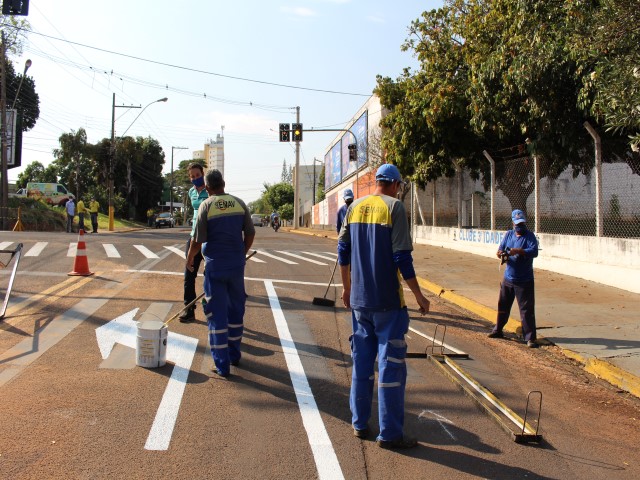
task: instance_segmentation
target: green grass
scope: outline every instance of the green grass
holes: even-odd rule
[[[22,225],[24,231],[60,231],[64,232],[66,229],[66,210],[62,207],[52,207],[42,202],[29,198],[9,198],[8,220],[11,229],[15,225],[18,215],[18,207],[20,207],[20,216]],[[144,228],[146,223],[114,218],[114,229],[117,230],[135,228]],[[99,214],[98,221],[98,227],[99,231],[108,231],[109,221],[108,215]],[[90,217],[87,213],[85,216],[85,226],[89,232],[91,226]],[[74,230],[77,231],[78,223],[78,217],[76,216],[74,222]]]

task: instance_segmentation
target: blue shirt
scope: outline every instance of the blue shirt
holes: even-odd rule
[[[523,235],[517,236],[514,230],[508,230],[505,234],[497,249],[504,252],[507,248],[516,248],[524,250],[524,255],[515,255],[509,256],[505,270],[504,279],[513,283],[529,282],[534,280],[533,265],[533,259],[538,256],[538,243],[534,233],[526,229]]]
[[[225,270],[236,269],[245,265],[245,253],[244,236],[255,234],[255,229],[251,220],[251,213],[242,200],[229,194],[224,193],[210,197],[200,204],[195,230],[194,240],[202,245],[202,254],[206,262],[206,275]]]
[[[348,207],[348,206],[349,205],[345,204],[338,210],[337,215],[337,220],[336,224],[337,232],[339,233],[340,231],[345,218]]]
[[[350,301],[352,308],[373,311],[383,311],[406,307],[400,277],[401,269],[405,278],[409,279],[415,277],[410,253],[413,248],[410,238],[406,211],[401,201],[386,195],[370,195],[354,201],[348,208],[338,239],[338,259],[341,266],[351,265],[351,292]]]
[[[201,203],[209,197],[207,190],[204,188],[199,192],[195,187],[191,187],[188,193],[193,209],[194,209],[192,226],[191,237],[195,237],[195,227],[198,215],[199,205],[200,207]]]

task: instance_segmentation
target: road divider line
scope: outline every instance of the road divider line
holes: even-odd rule
[[[172,246],[164,246],[164,248],[172,252],[181,257],[181,258],[186,260],[186,255],[183,249],[180,249],[176,247]]]
[[[133,245],[134,249],[135,248],[147,258],[150,259],[158,259],[159,257],[158,255],[151,251],[149,249],[142,245]]]
[[[276,251],[279,253],[293,257],[299,259],[303,261],[309,262],[314,264],[326,266],[327,264],[323,262],[320,262],[316,260],[310,259],[304,257],[293,253],[282,251]]]
[[[47,245],[48,245],[48,242],[37,242],[29,251],[25,253],[24,257],[32,257],[39,256]]]
[[[257,254],[267,256],[287,264],[293,265],[297,265],[297,262],[294,262],[284,258],[262,251],[258,251]]]
[[[121,256],[116,248],[113,244],[102,244],[106,254],[108,258],[121,258]]]
[[[328,254],[323,254],[305,251],[302,253],[324,259],[326,260],[335,261],[335,257],[333,257],[325,256]]]
[[[303,422],[312,451],[320,479],[343,479],[344,477],[330,439],[325,427],[307,378],[299,355],[292,337],[285,317],[281,307],[272,281],[264,281],[283,352],[294,390]]]

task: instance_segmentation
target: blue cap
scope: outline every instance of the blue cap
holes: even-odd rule
[[[396,181],[399,182],[404,183],[401,177],[400,173],[398,169],[395,165],[391,164],[382,164],[378,169],[376,173],[376,181],[385,181],[392,182]]]
[[[526,219],[525,215],[522,210],[516,209],[517,210],[513,210],[511,217],[514,224],[525,223]]]
[[[349,199],[353,199],[354,197],[353,191],[350,189],[346,189],[343,193],[343,199],[345,200]]]

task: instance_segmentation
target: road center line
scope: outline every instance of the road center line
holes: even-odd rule
[[[330,439],[326,430],[309,384],[301,361],[291,335],[286,319],[282,310],[272,281],[264,281],[283,352],[288,368],[303,422],[314,457],[319,479],[343,479],[344,477]]]

